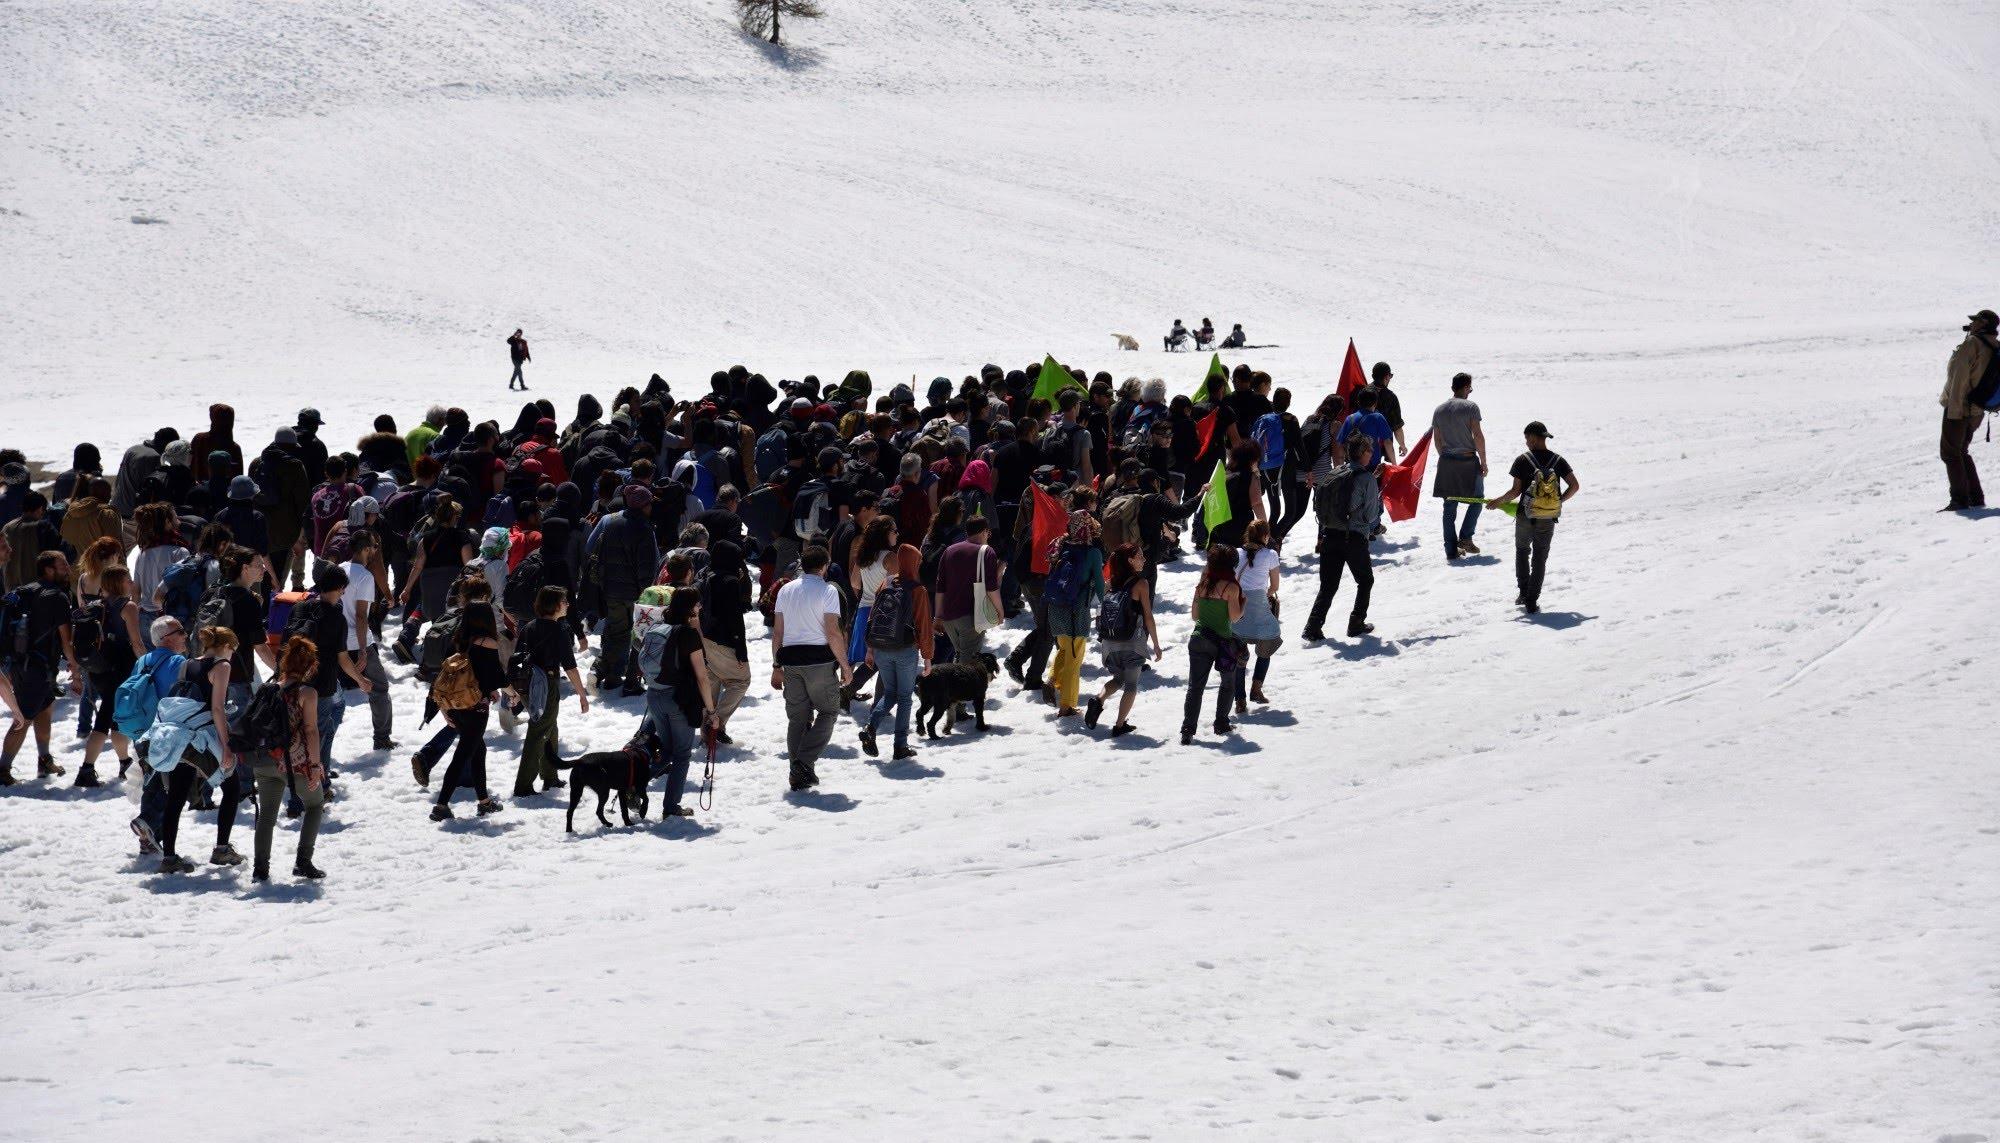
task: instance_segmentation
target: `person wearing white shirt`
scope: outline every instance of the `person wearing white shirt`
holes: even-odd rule
[[[392,749],[393,709],[388,681],[371,621],[375,609],[379,606],[374,575],[367,565],[368,558],[380,545],[372,531],[361,529],[354,532],[350,540],[350,562],[344,566],[351,583],[341,604],[347,615],[347,647],[372,687],[368,694],[373,730],[373,750]]]
[[[787,738],[791,791],[798,792],[817,786],[816,762],[831,737],[841,709],[841,690],[853,677],[840,627],[841,603],[837,589],[823,578],[830,559],[825,546],[806,546],[800,557],[800,575],[780,589],[774,601],[772,644],[774,662],[771,686],[784,692],[788,722]]]

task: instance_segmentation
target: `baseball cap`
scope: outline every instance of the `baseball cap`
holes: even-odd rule
[[[1996,315],[1995,311],[1990,309],[1983,309],[1969,316],[1970,320],[1975,323],[2000,324],[2000,315]]]
[[[298,417],[298,424],[305,426],[318,426],[324,424],[323,418],[317,409],[311,407],[307,407],[300,410]]]
[[[1552,439],[1554,434],[1548,430],[1544,423],[1538,420],[1529,422],[1524,429],[1524,435],[1531,436],[1541,436]]]

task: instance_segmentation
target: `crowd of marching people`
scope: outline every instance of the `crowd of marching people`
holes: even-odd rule
[[[644,699],[627,753],[638,788],[662,781],[662,817],[683,817],[695,752],[733,744],[732,721],[753,683],[751,641],[767,642],[771,687],[783,695],[790,790],[816,787],[819,759],[846,716],[865,755],[900,761],[963,718],[985,728],[988,687],[1002,672],[1084,734],[1130,735],[1147,675],[1163,657],[1159,568],[1184,557],[1201,571],[1186,608],[1192,622],[1179,741],[1234,733],[1233,719],[1270,700],[1271,666],[1282,645],[1280,551],[1289,545],[1318,554],[1318,581],[1302,633],[1319,641],[1344,575],[1354,580],[1345,634],[1365,638],[1374,577],[1369,551],[1389,514],[1407,519],[1431,448],[1448,560],[1472,556],[1482,507],[1515,515],[1517,604],[1537,611],[1556,520],[1580,484],[1541,422],[1529,424],[1506,491],[1487,499],[1488,443],[1464,373],[1412,448],[1389,366],[1307,408],[1262,371],[1214,363],[1194,394],[1171,395],[1163,382],[1093,376],[1048,361],[879,391],[866,372],[774,384],[740,366],[712,375],[704,392],[677,396],[659,375],[604,402],[586,393],[565,422],[547,399],[524,403],[510,425],[435,406],[407,429],[391,414],[343,430],[344,449],[311,407],[261,445],[239,442],[232,407],[217,403],[191,440],[166,427],[107,462],[89,442],[40,490],[18,451],[0,451],[0,696],[10,722],[0,749],[0,786],[32,736],[39,779],[65,778],[50,749],[58,696],[73,698],[79,787],[143,781],[133,833],[166,873],[193,869],[178,836],[189,806],[217,811],[210,863],[243,864],[232,838],[239,807],[253,802],[252,877],[268,880],[278,816],[299,820],[294,875],[316,880],[315,834],[339,786],[349,691],[365,702],[373,751],[397,748],[390,660],[408,667],[424,691],[424,736],[408,758],[435,820],[504,809],[486,767],[489,732],[521,736],[515,799],[565,788],[559,712],[612,698]],[[1093,651],[1102,685],[1084,686]]]

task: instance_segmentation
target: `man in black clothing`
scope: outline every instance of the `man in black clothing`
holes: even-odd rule
[[[56,674],[59,661],[68,663],[69,690],[80,695],[84,676],[76,658],[70,625],[69,562],[63,552],[51,550],[37,556],[35,583],[19,588],[14,594],[26,613],[27,650],[4,664],[26,722],[11,725],[0,745],[0,785],[12,785],[11,764],[32,725],[38,754],[38,777],[62,776],[66,771],[50,755],[51,714],[56,694]],[[79,785],[97,785],[94,775],[79,774]]]
[[[1396,443],[1395,456],[1388,458],[1391,462],[1407,454],[1408,448],[1405,438],[1403,416],[1401,412],[1399,399],[1389,386],[1394,373],[1387,362],[1377,362],[1372,368],[1372,382],[1363,390],[1375,394],[1375,410],[1388,421]]]
[[[623,489],[624,508],[602,519],[586,557],[586,567],[594,565],[604,605],[604,630],[594,673],[600,692],[622,686],[627,695],[643,694],[644,689],[631,662],[632,609],[642,589],[651,585],[660,561],[658,544],[650,518],[655,497],[647,487],[634,484]]]
[[[316,714],[321,760],[330,793],[335,774],[334,739],[346,709],[341,689],[343,676],[367,696],[374,686],[364,674],[357,655],[347,650],[348,625],[343,602],[350,580],[343,566],[327,563],[317,569],[312,582],[312,597],[297,606],[310,607],[308,636],[317,648],[318,658],[312,684],[319,697]],[[287,798],[288,814],[303,807],[294,794]]]
[[[685,523],[701,525],[707,531],[711,551],[716,542],[728,541],[741,547],[745,544],[745,525],[738,512],[741,502],[740,492],[734,484],[722,484],[718,490],[714,507],[695,514]]]
[[[1515,530],[1516,548],[1517,604],[1529,614],[1537,614],[1548,554],[1562,506],[1580,490],[1580,483],[1568,462],[1546,446],[1552,435],[1541,421],[1533,421],[1524,428],[1526,451],[1514,460],[1509,473],[1514,483],[1507,492],[1486,502],[1488,508],[1498,508],[1501,504],[1519,499]]]
[[[315,488],[324,482],[328,449],[318,436],[318,430],[325,422],[317,409],[308,407],[300,410],[294,431],[299,455],[307,474],[309,488]]]

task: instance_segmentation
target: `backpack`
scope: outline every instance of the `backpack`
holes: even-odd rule
[[[1968,392],[1968,403],[1988,411],[2000,410],[2000,348],[1990,351],[1987,365],[1981,377]]]
[[[309,503],[310,515],[314,525],[315,538],[323,538],[332,525],[346,518],[349,505],[346,483],[327,483],[312,493]]]
[[[218,583],[205,594],[195,611],[193,623],[189,625],[191,639],[195,642],[197,654],[205,652],[205,648],[200,645],[200,632],[211,627],[233,628],[233,611],[222,584]]]
[[[1136,455],[1149,444],[1152,425],[1165,410],[1158,407],[1142,404],[1134,409],[1127,420],[1120,438],[1121,449],[1128,455]]]
[[[756,475],[760,481],[767,481],[788,464],[790,450],[789,437],[781,424],[770,429],[756,439],[753,460]]]
[[[469,657],[462,652],[454,652],[443,661],[431,685],[430,697],[440,711],[454,711],[467,710],[478,706],[484,699]]]
[[[95,599],[71,612],[70,621],[73,648],[79,662],[89,673],[101,672],[106,662],[104,655],[108,624],[104,599]]]
[[[421,638],[418,671],[419,678],[428,680],[436,677],[454,651],[455,636],[462,618],[462,609],[453,608],[437,619],[426,629]]]
[[[31,645],[30,632],[30,616],[32,599],[31,586],[13,590],[0,599],[0,660],[19,662],[25,658]]]
[[[1077,425],[1064,421],[1043,434],[1039,442],[1041,457],[1044,464],[1052,465],[1069,475],[1080,470],[1076,462],[1076,441]]]
[[[1043,586],[1043,598],[1048,605],[1066,607],[1073,606],[1083,595],[1087,546],[1064,539],[1058,541],[1050,560],[1050,570]]]
[[[806,483],[801,489],[794,502],[792,514],[793,532],[801,543],[822,542],[828,537],[833,526],[836,513],[830,502],[831,487],[825,479],[816,477]]]
[[[672,470],[671,478],[685,485],[706,510],[714,506],[718,486],[713,470],[690,453],[682,457]]]
[[[1123,641],[1131,639],[1138,629],[1138,609],[1133,598],[1130,584],[1124,588],[1107,592],[1098,616],[1097,631],[1099,638],[1106,641]]]
[[[1520,498],[1524,514],[1531,519],[1555,519],[1559,517],[1563,501],[1560,482],[1555,463],[1561,459],[1551,452],[1551,465],[1546,470],[1536,463],[1531,452],[1523,452],[1523,458],[1527,460],[1533,472],[1526,481]]]
[[[210,559],[197,554],[185,557],[170,566],[163,575],[159,589],[162,612],[181,621],[184,626],[189,624],[208,586],[206,574]]]
[[[278,510],[281,503],[277,476],[270,472],[260,456],[251,466],[249,473],[253,478],[258,488],[252,502],[256,509],[266,514],[267,518]]]
[[[316,594],[306,593],[304,597],[292,606],[281,628],[281,644],[295,637],[314,639],[316,635],[316,628],[330,606]],[[345,648],[332,648],[333,653],[338,653]],[[321,648],[322,655],[327,653],[327,649]]]
[[[506,666],[506,674],[509,682],[525,703],[531,690],[534,668],[530,651],[525,645],[519,645],[511,655]]]
[[[266,682],[257,688],[249,703],[230,728],[231,746],[244,754],[268,754],[283,750],[291,741],[290,713],[280,686],[277,682]]]
[[[266,644],[275,648],[280,646],[287,635],[291,615],[295,608],[309,598],[309,593],[301,592],[279,592],[272,595],[267,610],[266,633]]]
[[[411,538],[421,519],[421,512],[427,490],[419,486],[413,485],[397,490],[383,506],[381,516],[387,534],[404,539]]]
[[[878,650],[899,650],[912,646],[917,638],[914,622],[914,592],[911,586],[899,576],[891,576],[878,586],[864,635],[866,646]]]
[[[505,611],[517,617],[533,617],[536,597],[546,580],[546,568],[542,553],[539,549],[528,555],[508,574],[502,594],[502,606]]]
[[[1345,475],[1317,486],[1314,491],[1314,510],[1322,532],[1345,530],[1348,522],[1354,484],[1360,470],[1350,470]]]
[[[1101,537],[1102,546],[1108,557],[1120,544],[1131,543],[1143,547],[1139,533],[1139,519],[1145,496],[1140,493],[1129,493],[1113,499],[1107,507],[1103,517]]]
[[[152,725],[162,696],[157,687],[154,669],[160,661],[154,657],[162,651],[157,649],[141,657],[131,673],[115,692],[113,713],[114,723],[117,729],[126,736],[135,738],[145,733]]]
[[[1281,413],[1271,412],[1260,416],[1254,424],[1251,435],[1253,440],[1261,449],[1260,468],[1269,471],[1280,469],[1284,462],[1285,451],[1284,428]]]

